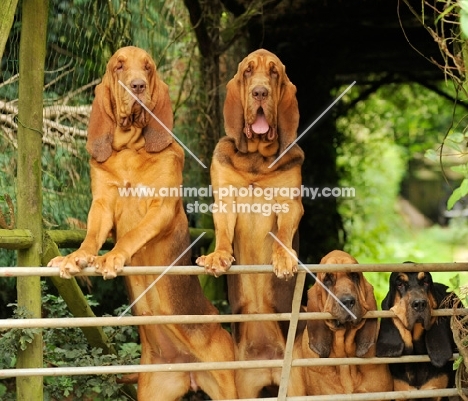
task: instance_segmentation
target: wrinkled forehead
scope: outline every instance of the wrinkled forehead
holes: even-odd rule
[[[334,283],[350,281],[356,283],[364,281],[364,277],[362,272],[322,272],[317,275],[317,279],[323,282],[329,280],[333,281]]]
[[[283,66],[281,62],[278,57],[271,53],[267,52],[254,52],[247,56],[240,64],[240,69],[252,68],[255,70],[269,70],[273,67],[279,68]]]
[[[122,63],[129,65],[134,65],[143,66],[147,65],[150,66],[155,65],[150,55],[145,51],[139,48],[133,47],[124,47],[115,52],[108,62],[108,68],[113,69],[118,65]]]
[[[409,287],[414,288],[421,286],[425,284],[432,284],[432,275],[428,272],[399,272],[397,273],[393,273],[395,282],[406,283]]]

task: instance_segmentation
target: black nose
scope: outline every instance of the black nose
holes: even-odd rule
[[[268,89],[263,86],[257,86],[253,88],[252,92],[252,96],[257,100],[263,100],[267,98],[268,94]]]
[[[131,81],[130,86],[131,90],[136,94],[138,94],[144,91],[146,87],[146,82],[142,79],[135,79]]]
[[[420,312],[424,311],[427,307],[427,300],[423,299],[417,299],[413,301],[412,300],[411,306],[415,311]]]
[[[340,299],[340,300],[345,307],[349,309],[353,308],[355,306],[356,302],[356,301],[355,297],[351,296],[345,296],[341,298]]]

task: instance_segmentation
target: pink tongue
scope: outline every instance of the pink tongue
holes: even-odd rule
[[[260,113],[258,114],[257,115],[256,119],[254,122],[251,126],[253,131],[257,134],[265,134],[269,129],[269,125],[266,119],[264,114]]]

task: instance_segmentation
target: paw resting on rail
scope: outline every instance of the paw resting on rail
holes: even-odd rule
[[[272,257],[272,261],[273,269],[277,277],[281,279],[288,280],[292,278],[297,271],[298,263],[296,255],[296,252],[292,249],[287,250],[282,247],[280,247],[273,251]]]
[[[205,272],[212,275],[216,277],[228,271],[232,264],[235,260],[233,256],[229,252],[225,251],[216,251],[210,254],[198,257],[195,263],[200,266],[205,268]]]
[[[104,279],[111,279],[115,278],[118,274],[122,272],[124,266],[127,259],[127,256],[123,253],[118,251],[112,250],[104,255],[96,257],[92,265],[93,265],[98,273],[102,274]]]
[[[61,256],[53,258],[48,264],[48,267],[59,267],[60,275],[61,278],[69,279],[76,275],[80,273],[83,268],[90,266],[94,262],[95,256],[85,251],[78,250],[66,256]]]

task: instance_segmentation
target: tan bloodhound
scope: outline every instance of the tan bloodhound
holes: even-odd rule
[[[167,86],[158,76],[154,62],[148,53],[136,47],[123,47],[110,58],[101,84],[97,85],[88,130],[87,148],[90,154],[92,202],[88,217],[86,238],[78,250],[65,257],[58,257],[51,261],[50,266],[59,266],[61,277],[68,278],[79,273],[83,267],[91,265],[107,279],[116,277],[124,265],[145,266],[167,266],[173,263],[189,248],[190,242],[187,220],[180,197],[148,196],[122,196],[121,189],[179,187],[182,183],[182,173],[184,162],[184,151],[171,136],[134,97],[117,81],[121,81],[170,131],[174,122]],[[144,325],[139,328],[142,347],[141,364],[150,364],[201,361],[229,361],[234,359],[233,343],[228,333],[217,323],[203,324]],[[198,372],[140,373],[138,380],[138,401],[176,401],[191,389],[201,388],[214,399],[232,399],[237,397],[233,371],[196,371]],[[165,275],[133,306],[133,314],[142,316],[192,314],[218,314],[216,310],[204,296],[197,277],[192,275],[177,276]],[[154,275],[126,276],[126,282],[130,300],[136,300],[158,277]],[[102,256],[96,256],[111,230],[116,240],[114,248]],[[177,261],[177,265],[189,265],[191,256],[187,253]]]
[[[233,262],[243,265],[259,265],[272,264],[274,274],[258,274],[228,275],[228,295],[233,314],[244,314],[290,312],[297,265],[296,250],[297,229],[303,213],[300,191],[301,187],[301,168],[304,158],[303,152],[294,142],[297,136],[299,116],[295,87],[287,77],[285,67],[276,55],[261,48],[240,61],[236,75],[228,82],[224,110],[226,136],[221,139],[215,149],[211,167],[211,179],[217,212],[213,213],[216,237],[216,246],[213,253],[200,257],[196,262],[209,273],[217,276],[227,271]],[[288,324],[273,322],[234,323],[232,328],[237,360],[282,359],[283,355]],[[280,369],[266,369],[236,371],[236,383],[240,398],[256,398],[268,389],[276,393],[280,378]]]
[[[294,358],[328,358],[371,357],[375,356],[375,348],[378,332],[378,323],[376,319],[366,319],[362,317],[368,312],[377,309],[372,285],[366,280],[361,272],[340,272],[336,273],[317,273],[317,281],[308,291],[307,312],[329,312],[334,318],[327,320],[311,320],[307,322],[307,327],[297,339],[294,348]],[[387,365],[377,364],[371,365],[311,366],[292,369],[288,392],[288,396],[325,395],[392,391],[393,382]],[[358,264],[352,256],[342,251],[335,250],[323,257],[320,264]]]

